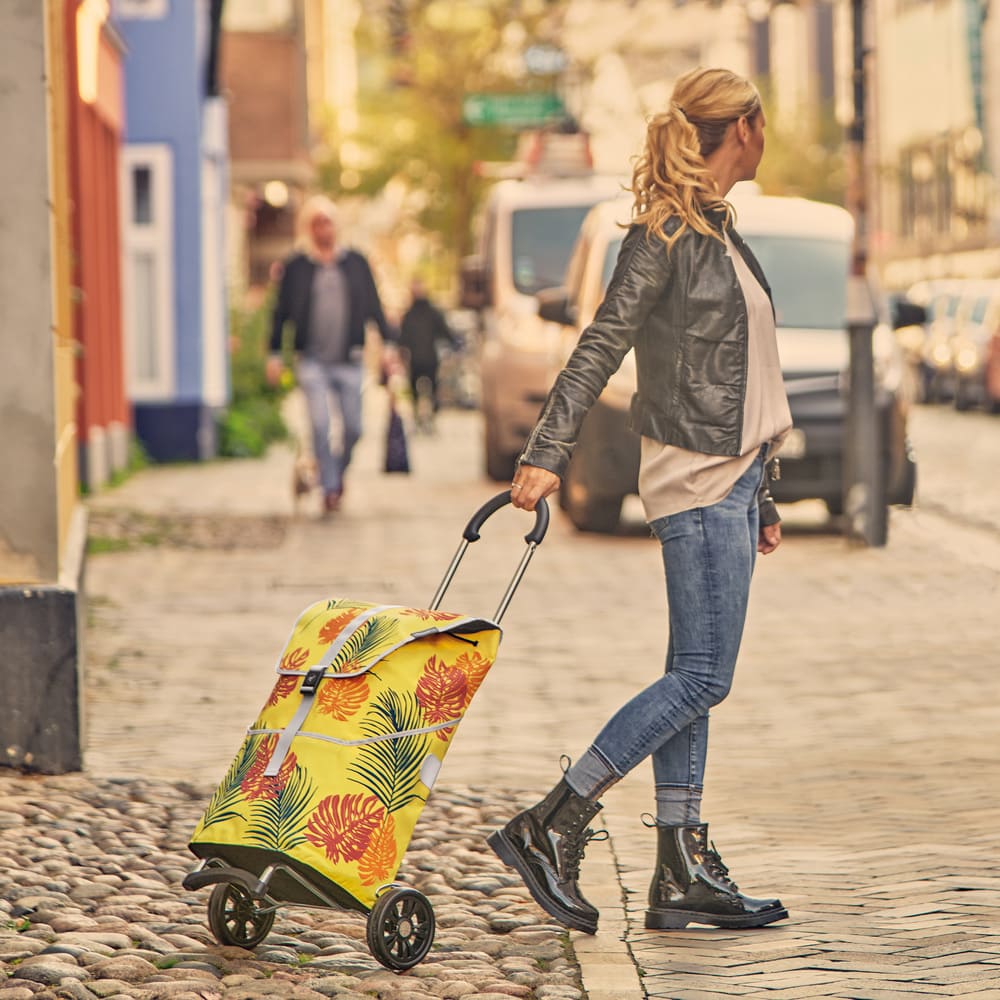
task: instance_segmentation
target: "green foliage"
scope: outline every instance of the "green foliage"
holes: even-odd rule
[[[219,419],[219,454],[226,457],[256,457],[262,455],[270,443],[288,436],[280,411],[284,388],[268,386],[264,374],[269,342],[270,303],[266,303],[253,310],[234,309],[231,314],[230,325],[232,402]]]
[[[336,196],[374,195],[393,179],[401,179],[413,193],[415,221],[424,229],[440,235],[440,244],[454,258],[471,250],[471,219],[489,182],[477,173],[476,162],[509,161],[516,149],[517,130],[501,127],[471,127],[461,120],[464,95],[475,92],[513,93],[553,89],[554,80],[525,74],[516,59],[499,58],[513,48],[503,40],[520,33],[519,49],[550,39],[557,4],[495,0],[477,4],[451,4],[433,0],[412,0],[407,4],[405,45],[394,45],[384,18],[362,17],[357,39],[361,65],[359,96],[360,133],[352,138],[360,148],[360,166],[344,163],[335,136],[329,145],[335,152],[320,166],[322,185]]]
[[[247,841],[261,847],[286,853],[305,842],[309,813],[315,794],[315,785],[301,766],[296,765],[286,784],[277,789],[273,797],[257,801],[246,834]]]
[[[844,204],[847,184],[844,129],[835,119],[832,108],[823,108],[810,121],[801,116],[795,121],[783,121],[776,111],[771,110],[775,105],[763,87],[762,96],[767,113],[765,153],[756,178],[765,194],[803,197],[836,204]]]
[[[347,768],[353,779],[373,794],[390,813],[403,808],[415,800],[424,800],[418,790],[421,767],[428,751],[430,740],[427,735],[413,731],[423,727],[423,713],[415,696],[411,694],[402,695],[392,690],[381,693],[360,726],[372,741],[360,749],[357,760]]]

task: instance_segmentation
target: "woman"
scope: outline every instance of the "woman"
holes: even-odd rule
[[[669,639],[665,675],[620,708],[549,795],[488,838],[498,856],[521,874],[537,902],[561,923],[586,932],[596,932],[598,913],[576,885],[585,843],[596,834],[586,826],[601,808],[598,798],[647,756],[653,757],[658,853],[645,922],[647,929],[684,927],[690,921],[735,928],[760,926],[788,916],[779,900],[744,897],[730,878],[700,818],[709,710],[728,694],[741,639],[755,554],[774,552],[781,540],[780,520],[767,488],[766,463],[792,425],[778,359],[770,291],[758,263],[732,227],[733,215],[725,197],[735,182],[753,179],[763,152],[765,117],[754,85],[727,70],[696,70],[678,79],[667,111],[649,120],[645,146],[633,174],[634,214],[603,302],[554,385],[525,448],[511,488],[514,506],[529,510],[558,487],[584,416],[630,348],[636,350],[637,382],[630,423],[642,436],[639,487],[647,518],[662,547],[669,606]]]

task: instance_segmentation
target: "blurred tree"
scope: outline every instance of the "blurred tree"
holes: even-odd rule
[[[383,0],[382,4],[369,3],[359,25],[357,41],[359,62],[359,130],[339,148],[331,141],[332,154],[320,167],[323,186],[336,196],[375,195],[392,179],[405,181],[418,225],[438,235],[444,251],[455,260],[471,251],[471,219],[488,182],[476,169],[477,163],[511,159],[516,146],[517,131],[501,127],[472,127],[463,122],[462,109],[465,95],[476,92],[515,93],[554,88],[554,79],[527,75],[520,57],[527,45],[548,40],[562,1],[520,0]]]
[[[757,175],[757,180],[765,194],[805,197],[841,205],[845,203],[847,180],[846,152],[844,127],[836,121],[832,108],[822,108],[818,115],[813,114],[808,121],[803,114],[792,121],[784,121],[771,111],[767,112],[766,151]],[[765,108],[774,108],[775,102],[769,101],[765,86],[761,88]]]

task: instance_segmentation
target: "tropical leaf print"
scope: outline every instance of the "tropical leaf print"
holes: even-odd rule
[[[281,675],[276,683],[266,703],[266,707],[272,707],[277,706],[278,702],[295,692],[301,680],[297,676],[287,675]]]
[[[356,616],[356,610],[352,609],[330,617],[321,628],[319,634],[319,641],[325,645],[331,644],[339,635],[347,624],[351,622]]]
[[[449,621],[458,619],[463,616],[458,614],[433,610],[407,608],[403,612],[403,614],[413,616],[423,620],[438,621]]]
[[[271,799],[275,797],[288,781],[297,764],[295,753],[289,753],[283,762],[277,775],[268,776],[264,774],[278,742],[278,735],[269,735],[258,746],[256,754],[240,786],[243,794],[248,800]]]
[[[315,793],[315,785],[303,768],[295,763],[286,775],[286,766],[290,760],[294,762],[294,754],[289,754],[276,779],[285,778],[284,782],[274,790],[272,795],[255,803],[246,836],[248,842],[261,847],[287,853],[305,842],[308,819]]]
[[[245,819],[244,814],[234,807],[243,799],[242,784],[253,765],[261,738],[257,736],[249,736],[234,759],[223,780],[213,795],[203,816],[201,830],[213,825],[231,819]]]
[[[392,644],[397,637],[396,622],[389,617],[376,617],[364,622],[348,639],[330,666],[331,672],[348,673],[362,669],[379,653]]]
[[[323,851],[332,862],[359,861],[368,848],[374,834],[384,822],[386,814],[383,808],[374,796],[366,796],[360,794],[330,795],[321,801],[308,820],[306,840]]]
[[[416,688],[416,697],[423,711],[426,724],[431,725],[455,719],[461,716],[468,702],[468,677],[460,667],[448,665],[433,655],[425,664],[424,671]],[[438,737],[447,741],[450,734],[449,730],[438,731]]]
[[[484,656],[477,651],[459,654],[455,664],[466,676],[468,682],[467,687],[465,706],[467,708],[472,698],[482,683],[492,665],[492,660]]]
[[[360,748],[356,760],[347,769],[353,780],[364,787],[378,799],[388,812],[394,812],[423,797],[419,793],[420,770],[430,744],[429,734],[408,732],[425,727],[424,714],[414,694],[388,690],[379,695],[360,724],[361,731],[374,741]]]
[[[359,874],[362,884],[369,885],[379,881],[392,880],[397,869],[400,851],[395,838],[395,819],[390,813],[386,818],[384,825],[375,830],[368,845],[359,863]]]
[[[367,702],[369,695],[368,681],[365,676],[350,678],[327,678],[317,689],[317,702],[319,710],[339,721],[346,721],[358,712]]]
[[[286,652],[282,658],[279,666],[279,670],[286,671],[296,671],[304,669],[310,658],[310,650],[306,647],[297,647]]]

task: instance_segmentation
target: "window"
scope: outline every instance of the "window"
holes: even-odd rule
[[[174,365],[173,242],[173,174],[170,148],[163,145],[127,145],[123,151],[123,298],[128,391],[134,401],[172,399],[175,379]]]
[[[169,0],[117,0],[117,15],[122,19],[156,19],[165,17],[169,12]]]
[[[559,286],[563,281],[570,254],[584,217],[592,204],[517,210],[512,214],[512,257],[513,281],[516,289],[523,294],[533,294],[544,288]]]

